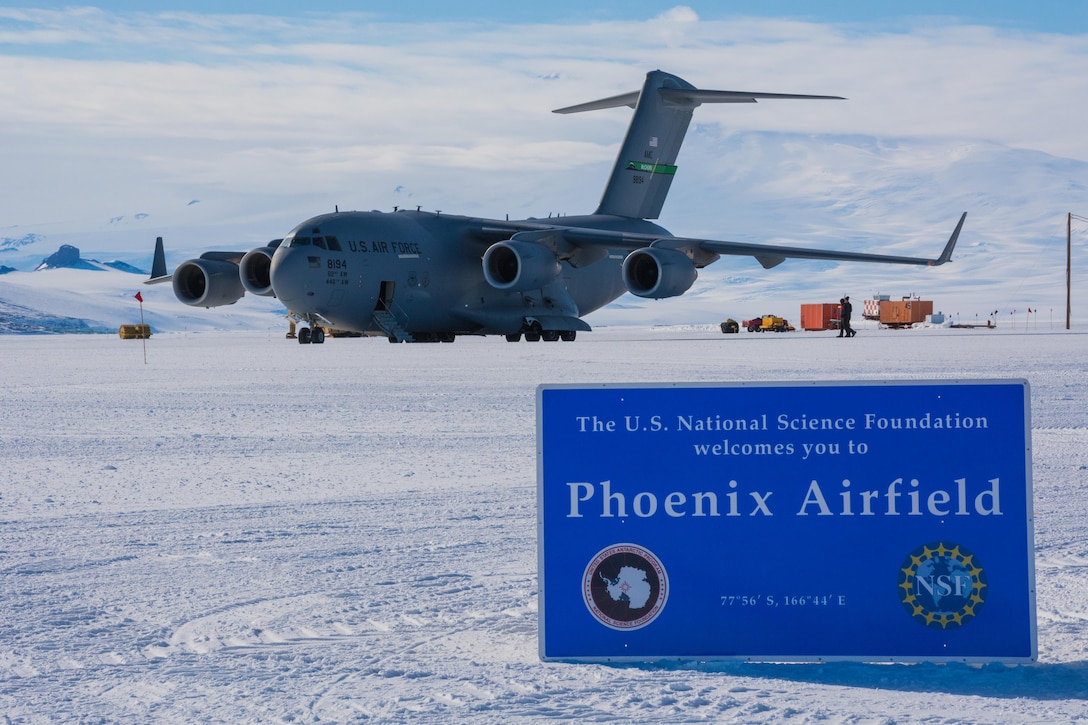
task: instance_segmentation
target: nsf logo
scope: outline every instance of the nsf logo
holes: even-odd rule
[[[585,604],[596,619],[606,626],[614,629],[628,631],[646,626],[658,616],[666,603],[668,592],[668,579],[666,571],[658,558],[648,550],[633,544],[626,543],[611,546],[601,550],[590,562],[584,571],[582,587]]]
[[[985,601],[988,586],[984,569],[976,557],[963,546],[947,542],[935,542],[919,547],[908,556],[900,570],[898,588],[901,601],[905,609],[915,620],[928,627],[939,629],[951,629],[963,626],[977,616]]]

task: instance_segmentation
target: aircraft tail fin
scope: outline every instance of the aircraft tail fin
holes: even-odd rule
[[[677,168],[676,160],[690,122],[693,110],[703,103],[755,103],[759,99],[840,99],[836,96],[823,96],[705,90],[698,89],[677,76],[659,70],[648,73],[642,90],[560,109],[553,112],[563,114],[625,106],[636,109],[596,213],[642,219],[658,219]]]

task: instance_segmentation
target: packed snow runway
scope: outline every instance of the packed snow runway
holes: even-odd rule
[[[275,332],[160,334],[148,341],[145,365],[141,341],[102,335],[0,336],[0,457],[0,714],[6,722],[508,722],[512,721],[894,723],[1074,722],[1088,720],[1088,336],[1061,330],[882,330],[862,326],[856,339],[840,340],[831,333],[721,335],[716,328],[606,328],[569,343],[507,343],[500,338],[460,339],[454,344],[392,345],[381,339],[339,339],[303,347]],[[1031,383],[1032,403],[1039,663],[1030,666],[696,663],[677,665],[583,665],[539,662],[537,644],[535,388],[542,383],[1022,378]]]

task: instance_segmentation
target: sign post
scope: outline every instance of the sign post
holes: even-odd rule
[[[704,385],[545,385],[538,388],[538,541],[540,600],[540,655],[544,660],[594,661],[689,659],[1031,662],[1037,658],[1030,444],[1030,395],[1024,380]]]

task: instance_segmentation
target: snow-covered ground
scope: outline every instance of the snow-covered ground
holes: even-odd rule
[[[158,333],[144,345],[112,335],[2,336],[0,340],[0,716],[4,722],[560,722],[1044,723],[1088,721],[1088,334],[1041,323],[1033,328],[878,330],[862,322],[857,338],[842,341],[830,333],[722,335],[713,327],[602,328],[571,343],[506,343],[499,338],[460,339],[453,345],[390,345],[383,339],[336,339],[316,347],[284,341],[282,331]],[[834,380],[1027,377],[1032,397],[1039,662],[1029,666],[707,663],[626,665],[542,664],[537,655],[535,389],[540,383],[595,382]]]

